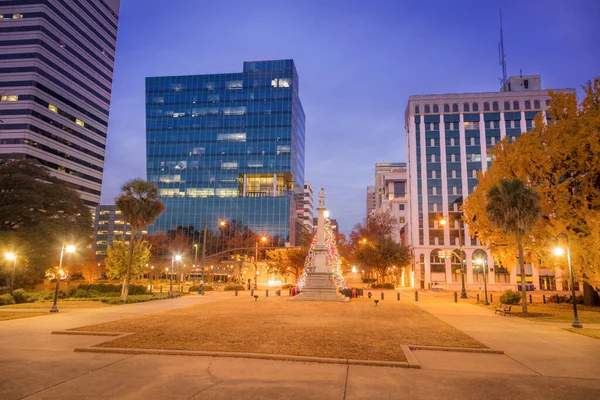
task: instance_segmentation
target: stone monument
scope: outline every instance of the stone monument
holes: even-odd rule
[[[328,263],[327,254],[327,247],[325,244],[325,213],[326,211],[324,198],[325,196],[323,187],[319,193],[317,235],[317,243],[313,250],[313,253],[309,268],[307,266],[306,283],[302,289],[301,293],[290,299],[296,301],[348,301],[348,298],[338,293],[333,278],[331,268]]]

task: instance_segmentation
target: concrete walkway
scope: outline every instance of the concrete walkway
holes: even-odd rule
[[[65,309],[58,314],[0,322],[0,399],[177,399],[400,399],[505,399],[512,396],[525,396],[529,399],[596,399],[600,397],[599,357],[600,341],[516,318],[495,316],[490,312],[477,306],[433,300],[419,301],[419,306],[490,346],[505,351],[507,355],[415,351],[423,367],[420,371],[413,369],[225,358],[81,353],[72,352],[72,348],[89,346],[107,339],[90,336],[50,335],[51,330],[60,330],[217,301],[230,297],[232,293],[215,293],[204,297],[199,296],[97,309]]]

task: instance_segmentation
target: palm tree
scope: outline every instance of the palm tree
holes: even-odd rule
[[[158,190],[156,186],[149,182],[139,179],[132,179],[124,184],[121,189],[123,193],[115,199],[116,208],[121,211],[124,221],[131,225],[131,232],[128,255],[127,269],[122,289],[122,299],[127,300],[130,279],[134,252],[136,234],[154,222],[159,215],[163,212],[165,207],[161,202],[157,200],[158,194]]]
[[[540,217],[541,213],[540,199],[538,193],[529,188],[518,178],[508,180],[502,180],[488,191],[486,210],[489,218],[493,225],[501,229],[505,234],[514,235],[517,241],[521,274],[521,285],[523,309],[523,313],[527,315],[526,288],[526,278],[524,264],[524,258],[522,240],[524,236],[530,232]]]

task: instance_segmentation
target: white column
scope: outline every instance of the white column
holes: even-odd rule
[[[242,196],[245,197],[246,197],[247,183],[247,174],[244,174],[243,177],[243,192]]]
[[[499,121],[500,127],[500,140],[503,140],[506,136],[506,129],[504,116],[504,112],[502,111],[500,111],[500,123]]]
[[[482,172],[485,172],[487,169],[487,157],[486,134],[486,130],[485,125],[484,114],[480,112],[480,148],[482,167]]]
[[[409,246],[419,246],[418,209],[417,169],[417,160],[420,155],[416,153],[416,129],[415,118],[413,114],[410,118],[409,128],[406,134],[408,163],[408,170],[409,212],[409,241]]]
[[[273,175],[274,180],[273,185],[273,195],[271,196],[276,197],[277,195],[277,175],[275,172]]]
[[[444,115],[440,113],[440,124],[439,122],[440,130],[440,160],[441,168],[440,175],[441,173],[442,191],[442,215],[448,216],[449,209],[448,208],[448,193],[446,149],[445,140],[445,130]],[[449,241],[450,241],[449,224],[448,224],[443,228],[444,236],[444,247],[451,248]]]
[[[459,139],[460,149],[461,169],[462,191],[463,203],[468,195],[468,177],[471,172],[467,170],[466,149],[466,143],[464,121],[464,114],[460,113],[459,130]],[[468,242],[468,227],[465,223],[464,228],[463,236],[465,243],[465,247]]]
[[[536,268],[535,268],[533,264],[531,264],[532,272],[532,282],[536,290],[540,290],[539,270]]]
[[[427,164],[428,162],[426,154],[425,124],[423,115],[421,115],[420,133],[421,163],[422,194],[423,202],[422,201],[423,213],[424,246],[429,246],[429,232],[428,219],[429,221],[427,182]],[[429,261],[426,261],[428,266]]]
[[[487,256],[488,276],[489,274],[488,283],[493,284],[495,284],[495,272],[496,274],[493,256],[491,254],[489,250],[486,250]],[[490,269],[494,269],[491,272]]]
[[[466,260],[465,265],[466,263],[465,269],[466,267],[466,283],[467,291],[469,286],[468,284],[473,284],[474,280],[473,279],[473,274],[472,255],[473,251],[471,250],[464,249]]]
[[[521,111],[520,124],[521,134],[525,133],[527,131],[525,117],[525,112],[523,111]]]

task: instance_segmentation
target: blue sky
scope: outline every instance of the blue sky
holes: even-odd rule
[[[306,177],[317,191],[321,186],[327,190],[326,205],[346,233],[365,216],[365,188],[373,183],[375,162],[405,161],[404,111],[409,96],[418,94],[498,91],[501,72],[498,62],[499,8],[503,9],[508,74],[540,74],[545,88],[579,87],[588,80],[600,75],[600,24],[600,2],[595,0],[547,1],[427,1],[343,0],[248,1],[170,0],[122,0],[102,199],[102,204],[111,204],[126,179],[145,176],[145,128],[144,77],[153,76],[241,72],[243,61],[293,58],[300,77],[300,95],[306,115]]]

